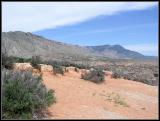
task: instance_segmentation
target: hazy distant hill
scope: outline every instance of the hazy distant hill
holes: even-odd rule
[[[145,56],[137,52],[131,51],[126,49],[120,45],[104,45],[100,46],[88,46],[89,49],[93,52],[97,54],[102,55],[107,57],[108,55],[108,57],[112,56],[110,57],[127,58],[144,58]]]
[[[40,55],[46,58],[46,59],[59,58],[76,57],[78,58],[92,56],[100,56],[112,58],[129,58],[138,59],[153,58],[155,57],[151,57],[145,56],[137,52],[131,51],[126,49],[119,45],[111,45],[93,46],[89,46],[85,47],[74,45],[67,44],[60,42],[59,42],[52,40],[45,39],[44,37],[38,36],[28,32],[28,33],[23,32],[19,31],[15,31],[17,32],[2,32],[2,50],[4,47],[8,49],[8,54],[11,55],[21,57],[25,57],[27,58],[32,56],[33,55]]]

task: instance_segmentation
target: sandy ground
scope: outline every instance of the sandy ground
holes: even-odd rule
[[[44,81],[43,81],[47,88],[55,90],[55,94],[57,102],[48,108],[50,114],[48,119],[158,119],[158,87],[154,86],[147,85],[142,83],[128,80],[120,79],[113,79],[109,77],[105,77],[105,82],[101,84],[96,84],[92,82],[79,79],[81,74],[76,72],[71,71],[64,74],[64,76],[60,75],[53,75],[49,73],[44,73],[42,77],[43,77]],[[118,94],[127,104],[127,106],[122,105],[118,104],[113,101],[108,100],[107,95]]]

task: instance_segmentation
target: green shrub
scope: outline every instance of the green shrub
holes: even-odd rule
[[[20,63],[24,63],[25,62],[23,58],[18,58],[18,62]]]
[[[40,56],[32,56],[31,60],[31,64],[34,68],[38,68],[39,66],[37,65],[41,63],[41,61]]]
[[[2,57],[1,55],[2,59],[2,67],[3,67],[7,69],[12,69],[13,63],[13,58],[12,57],[7,55],[7,54],[2,52]]]
[[[31,62],[31,58],[26,59],[26,58],[17,57],[13,56],[7,56],[7,54],[2,53],[2,66],[8,69],[12,69],[13,62],[14,63],[18,63]]]
[[[89,69],[90,68],[89,65],[79,64],[75,64],[74,67],[76,67],[80,69]]]
[[[64,75],[64,72],[62,67],[61,66],[57,66],[53,65],[54,74],[58,74],[56,73]]]
[[[90,68],[89,65],[80,64],[72,63],[74,62],[64,61],[47,61],[43,63],[46,64],[59,66],[63,66],[67,67],[71,66],[76,67],[80,69],[89,69]]]
[[[31,58],[25,59],[27,58],[14,57],[16,62],[20,63],[31,62]]]
[[[10,71],[4,69],[2,71],[2,118],[5,119],[32,119],[35,114],[35,111],[39,110],[37,111],[42,112],[40,111],[45,110],[45,108],[55,102],[55,99],[53,91],[49,90],[49,92],[43,84],[41,79],[35,76],[34,75],[33,77],[31,72]],[[43,117],[43,113],[41,116]]]
[[[14,61],[14,62],[19,63],[31,62],[31,58],[26,58],[28,59],[19,57],[13,57]]]
[[[25,59],[25,62],[31,62],[31,58],[27,58],[29,59]]]
[[[112,78],[116,78],[114,79],[120,78],[120,75],[116,72],[115,71],[112,75]]]
[[[60,62],[56,61],[46,61],[48,62],[44,62],[44,63],[52,66],[54,71],[54,74],[58,74],[56,73],[61,74],[63,75],[64,74],[63,67]]]
[[[102,70],[98,69],[96,70],[92,70],[89,72],[84,74],[84,76],[82,73],[81,77],[82,79],[91,81],[97,83],[102,83],[104,80],[104,72]]]
[[[106,70],[106,67],[103,65],[100,65],[92,67],[95,69]]]
[[[116,68],[118,69],[114,69],[113,68],[112,73],[113,71],[112,78],[117,78],[115,79],[120,78],[125,76],[125,78],[129,78],[127,77],[126,77],[123,71],[123,70]]]

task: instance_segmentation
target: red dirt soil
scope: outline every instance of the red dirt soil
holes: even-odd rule
[[[64,74],[64,76],[60,75],[54,75],[50,73],[43,73],[42,77],[44,81],[43,82],[47,88],[55,90],[55,94],[57,102],[48,108],[50,114],[48,119],[158,119],[158,87],[145,84],[129,80],[119,79],[113,79],[108,76],[105,77],[105,82],[101,84],[97,84],[92,82],[81,79],[81,73],[73,72],[75,71],[71,71]],[[107,95],[114,93],[120,95],[120,97],[124,98],[125,102],[127,103],[128,107],[121,105],[111,101],[107,100]]]

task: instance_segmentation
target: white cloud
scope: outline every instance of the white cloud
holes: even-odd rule
[[[146,24],[134,25],[120,27],[116,27],[114,28],[102,29],[90,30],[74,33],[70,33],[70,34],[65,36],[65,38],[68,37],[78,36],[82,36],[92,34],[103,33],[114,32],[127,30],[134,29],[138,29],[147,27],[151,27],[155,26],[158,27],[158,23],[144,23]]]
[[[61,26],[73,24],[85,21],[91,19],[100,15],[112,15],[121,12],[133,10],[141,10],[145,9],[158,5],[158,2],[2,2],[2,31],[27,31],[31,32],[41,30],[41,29],[54,28]]]
[[[158,56],[158,43],[157,45],[155,44],[135,44],[133,45],[123,45],[125,48],[130,50],[139,52],[145,55],[153,55]]]

